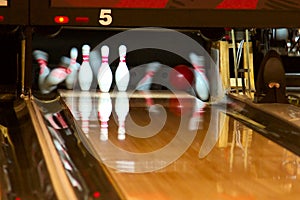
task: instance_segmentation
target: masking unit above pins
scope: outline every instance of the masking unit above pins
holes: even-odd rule
[[[106,27],[143,27],[150,26],[172,28],[220,27],[294,27],[299,23],[299,16],[300,4],[298,0],[291,0],[287,2],[283,0],[277,0],[276,2],[269,0],[251,0],[243,1],[239,0],[227,2],[229,0],[184,0],[113,0],[109,1],[93,0],[30,0],[31,9],[30,22],[33,25],[58,25],[67,26]]]

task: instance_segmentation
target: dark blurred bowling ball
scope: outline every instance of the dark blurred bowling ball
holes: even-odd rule
[[[194,74],[190,67],[189,67],[185,65],[177,65],[170,71],[169,78],[170,83],[175,89],[180,90],[185,90],[189,89],[194,81]]]
[[[177,116],[181,116],[191,114],[193,111],[194,103],[194,99],[190,98],[181,98],[179,99],[175,98],[171,98],[169,101],[169,111],[176,115]]]

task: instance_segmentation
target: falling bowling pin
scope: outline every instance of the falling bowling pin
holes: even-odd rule
[[[39,73],[38,82],[38,86],[42,94],[43,93],[48,93],[47,89],[46,88],[45,81],[50,72],[50,70],[47,65],[48,63],[48,57],[49,57],[47,53],[43,51],[39,50],[34,50],[33,52],[33,56],[36,60],[38,63],[40,68]]]
[[[82,91],[88,91],[90,88],[92,83],[93,77],[93,73],[90,65],[89,62],[90,46],[88,45],[83,45],[82,47],[82,51],[83,61],[80,67],[78,74],[78,79],[79,85]]]
[[[120,56],[119,64],[116,70],[115,75],[115,79],[118,90],[122,92],[126,91],[129,83],[130,77],[129,71],[126,62],[126,57],[127,47],[124,45],[120,45],[119,48],[119,58]]]
[[[67,67],[68,59],[69,58],[63,57],[62,56],[61,61],[58,67],[50,71],[50,72],[45,81],[45,85],[47,88],[49,92],[50,92],[57,88],[57,85],[63,82],[71,72],[69,68]]]
[[[108,62],[109,51],[109,47],[106,45],[105,45],[101,47],[101,52],[102,60],[101,65],[98,71],[97,79],[100,91],[103,92],[109,92],[112,82],[113,78],[112,77],[112,72]]]
[[[76,82],[78,74],[78,71],[80,67],[80,64],[76,62],[78,55],[78,51],[75,47],[70,50],[70,63],[68,67],[70,71],[70,73],[66,78],[65,82],[67,90],[68,89],[73,89],[74,85]]]
[[[204,56],[198,56],[198,55],[194,53],[190,53],[189,57],[192,65],[193,65],[194,69],[194,74],[196,79],[195,82],[195,86],[196,92],[199,98],[203,101],[208,101],[210,96],[210,92],[209,83],[207,78],[205,74],[205,60]]]
[[[161,65],[159,62],[152,62],[147,65],[146,72],[145,76],[141,79],[137,85],[136,89],[139,90],[149,90],[151,86],[153,77],[154,75],[159,69]]]
[[[103,93],[101,93],[98,102],[98,116],[100,123],[100,140],[104,141],[108,140],[108,123],[110,116],[112,112],[112,103],[111,98],[109,93],[105,92]]]
[[[117,115],[118,119],[118,140],[124,140],[126,136],[125,121],[129,111],[129,100],[128,96],[126,92],[118,92],[116,97],[115,106],[115,111]]]

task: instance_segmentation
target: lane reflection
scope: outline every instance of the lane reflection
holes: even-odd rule
[[[129,98],[126,92],[118,92],[116,96],[115,105],[115,111],[117,115],[118,121],[118,139],[121,140],[125,140],[126,136],[126,129],[125,124],[126,118],[129,112]]]
[[[197,199],[201,198],[214,199],[291,199],[299,195],[300,187],[299,175],[300,171],[300,161],[299,157],[259,134],[241,122],[233,118],[234,114],[227,112],[227,101],[217,105],[204,104],[194,99],[188,102],[189,112],[174,112],[174,104],[170,104],[170,99],[175,96],[150,94],[153,104],[157,106],[159,112],[153,113],[149,112],[146,97],[140,93],[127,94],[111,93],[112,113],[109,118],[108,139],[104,141],[99,139],[99,129],[97,118],[92,115],[89,120],[90,127],[88,140],[90,147],[96,150],[94,156],[105,164],[109,172],[118,183],[124,193],[130,197],[138,197],[142,194],[149,194],[149,198],[142,197],[146,199],[163,197],[171,199]],[[118,131],[120,127],[119,119],[119,112],[123,112],[122,119],[124,123],[126,137],[120,140]],[[96,93],[92,95],[96,103],[102,95]],[[150,134],[151,123],[155,123],[156,132]],[[186,101],[179,101],[183,97],[178,95],[179,106],[186,105]],[[72,101],[79,101],[80,91]],[[176,191],[167,186],[172,183],[176,187]],[[135,133],[131,133],[135,130],[139,130]],[[131,128],[134,126],[140,129]]]

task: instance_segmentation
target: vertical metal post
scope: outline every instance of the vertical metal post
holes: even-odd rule
[[[32,27],[26,25],[22,31],[21,40],[21,98],[23,98],[31,93],[31,86],[33,77],[32,76],[32,58],[31,54],[32,50]]]
[[[251,78],[250,74],[251,72],[250,65],[249,61],[250,63],[249,54],[250,56],[249,43],[249,32],[247,28],[246,31],[246,60],[247,66],[248,82],[248,90],[250,97],[252,97],[251,90],[252,92],[251,83]]]
[[[25,60],[26,55],[25,57],[26,45],[26,41],[25,37],[22,32],[21,35],[22,33],[21,46],[21,95],[24,95],[25,91],[25,61],[26,59]]]
[[[231,32],[232,36],[231,34],[232,42],[233,53],[234,67],[235,79],[236,87],[236,91],[237,95],[239,93],[238,86],[238,69],[237,62],[236,53],[236,49],[235,36],[234,29],[232,29]]]

